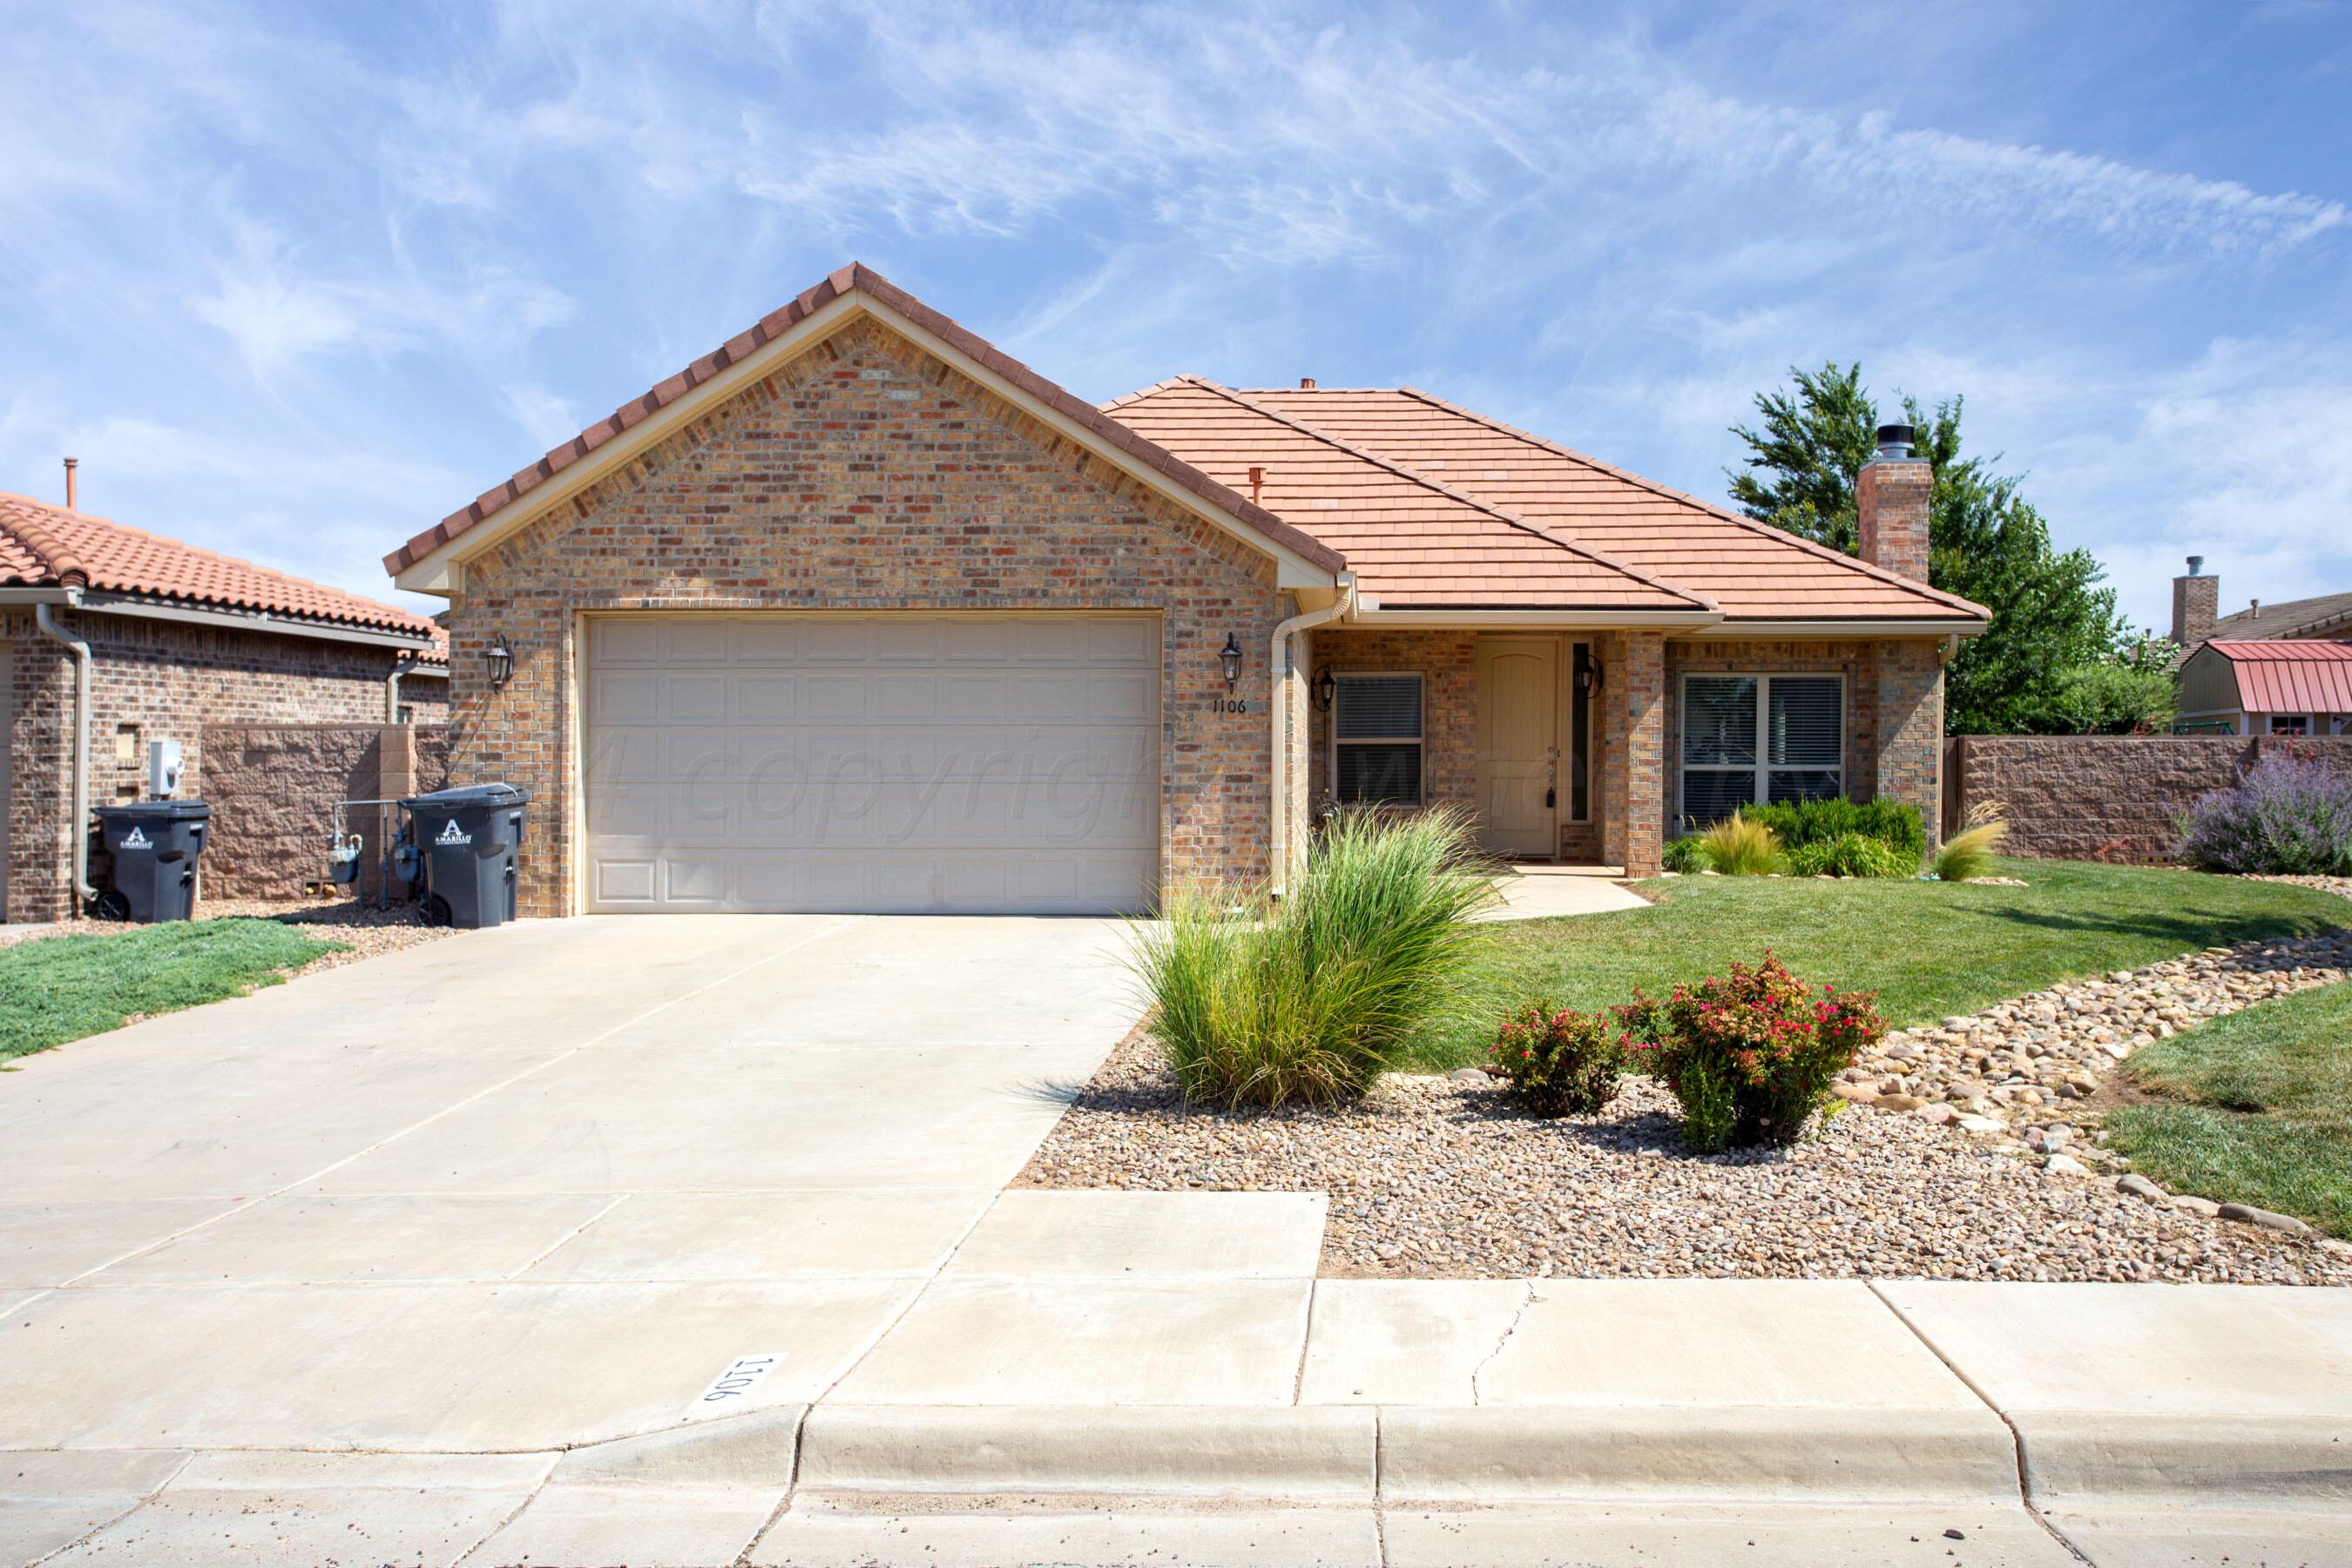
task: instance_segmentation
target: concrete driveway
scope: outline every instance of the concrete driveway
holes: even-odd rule
[[[909,1305],[1135,1016],[1113,921],[782,917],[618,919],[525,923],[407,952],[59,1048],[0,1080],[0,1449],[342,1447],[425,1452],[544,1449],[672,1426],[739,1357],[763,1373],[703,1407],[721,1415],[806,1404],[828,1389]]]

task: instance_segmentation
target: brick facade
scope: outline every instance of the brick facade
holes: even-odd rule
[[[1423,678],[1423,798],[1429,805],[1454,805],[1475,809],[1475,690],[1476,633],[1447,630],[1381,630],[1327,627],[1313,633],[1309,672],[1328,669],[1334,673],[1420,673]],[[1317,710],[1308,723],[1310,799],[1319,803],[1331,788],[1330,713]]]
[[[504,778],[531,793],[535,811],[522,860],[521,910],[547,916],[572,909],[579,616],[602,610],[818,610],[1150,609],[1163,617],[1161,859],[1162,884],[1264,878],[1268,868],[1270,633],[1295,606],[1276,589],[1272,560],[1181,509],[910,342],[867,320],[845,328],[467,562],[463,591],[452,599],[452,777],[459,783]],[[514,677],[502,691],[488,689],[482,653],[499,636],[517,655]],[[1245,650],[1235,713],[1215,655],[1229,635]]]
[[[1933,478],[1931,463],[1920,458],[1874,458],[1861,469],[1856,489],[1859,555],[1863,559],[1923,584],[1930,580],[1930,505]]]
[[[148,742],[176,739],[184,748],[183,797],[207,796],[204,736],[205,726],[238,722],[381,722],[393,651],[378,647],[61,609],[54,616],[60,628],[92,647],[89,799],[92,806],[145,796]],[[72,832],[70,817],[73,662],[66,648],[40,635],[30,609],[0,611],[0,633],[10,650],[13,677],[8,824],[10,837],[6,916],[11,921],[56,920],[71,914]],[[429,705],[435,681],[404,682],[404,695]],[[104,869],[104,856],[92,852],[93,880]]]
[[[217,804],[202,862],[204,896],[214,898],[292,899],[327,876],[326,854],[338,801],[398,798],[443,787],[447,777],[447,744],[443,725],[413,723],[399,725],[345,723],[235,723],[205,726],[203,736],[207,760],[207,797]],[[391,808],[362,808],[348,815],[347,827],[363,837],[361,891],[373,893],[395,813]]]

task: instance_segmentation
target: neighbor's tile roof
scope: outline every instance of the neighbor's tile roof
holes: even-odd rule
[[[1245,389],[1244,397],[1607,554],[1628,566],[1716,601],[1730,619],[1982,619],[1982,607],[1681,493],[1414,389]],[[1249,437],[1199,450],[1181,434],[1168,433],[1162,442],[1233,482],[1218,460],[1264,463],[1272,486],[1278,474]],[[1185,383],[1167,383],[1108,405],[1127,422],[1150,421],[1143,410]],[[1294,521],[1320,532],[1315,514],[1293,514]]]
[[[1345,564],[1317,539],[1212,480],[1192,465],[1146,439],[857,262],[838,270],[747,330],[519,471],[384,558],[387,572],[396,574],[514,503],[549,479],[773,341],[839,298],[857,292],[907,319],[1034,399],[1211,505],[1318,566],[1336,572]]]
[[[0,490],[0,586],[77,586],[178,602],[197,607],[251,612],[425,637],[438,631],[432,621],[411,612],[83,512],[67,510],[25,496]]]
[[[2337,623],[2352,622],[2352,593],[2339,593],[2251,607],[2218,617],[2209,638],[2261,639],[2303,637],[2335,628]]]
[[[1262,503],[1339,551],[1357,574],[1360,590],[1389,608],[1552,607],[1569,609],[1705,611],[1714,607],[1707,599],[1586,544],[1561,537],[1434,474],[1421,473],[1215,384],[1186,376],[1107,405],[1118,421],[1184,457],[1221,483],[1246,493],[1252,466],[1264,468]]]
[[[2249,712],[2299,714],[2352,712],[2352,641],[2214,639],[2204,646],[2230,661],[2241,692],[2241,707]]]

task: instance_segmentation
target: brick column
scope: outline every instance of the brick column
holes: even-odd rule
[[[1883,639],[1875,647],[1876,700],[1876,794],[1914,804],[1921,811],[1930,847],[1941,841],[1944,687],[1942,645],[1938,639]]]
[[[1628,877],[1651,877],[1661,869],[1665,793],[1665,663],[1663,634],[1631,630],[1611,638],[1604,675],[1602,718],[1605,728],[1602,744],[1603,854],[1610,862],[1622,866]]]

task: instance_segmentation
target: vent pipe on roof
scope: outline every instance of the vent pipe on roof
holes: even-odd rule
[[[1253,505],[1260,505],[1265,469],[1259,466],[1252,466],[1247,469],[1250,487],[1250,498]]]
[[[1311,390],[1316,389],[1318,384],[1315,378],[1309,377],[1302,377],[1299,382],[1299,388],[1303,390]]]
[[[2259,598],[2250,599],[2250,605],[2248,614],[2250,619],[2258,619],[2260,613],[2260,603]]]
[[[63,458],[65,476],[65,509],[69,511],[77,510],[77,479],[78,458],[69,456]]]

